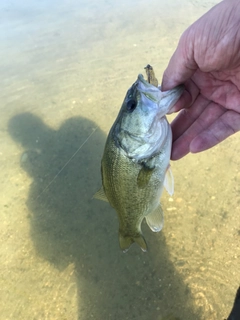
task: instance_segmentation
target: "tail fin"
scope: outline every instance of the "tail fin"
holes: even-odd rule
[[[143,236],[139,234],[139,236],[135,237],[125,236],[127,235],[121,235],[120,231],[119,233],[119,239],[120,247],[123,251],[124,253],[128,251],[129,247],[135,242],[139,245],[142,251],[145,252],[147,251],[147,245],[145,240]]]

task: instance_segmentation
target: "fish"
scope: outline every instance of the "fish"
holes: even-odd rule
[[[173,176],[170,167],[170,158],[172,142],[172,134],[170,125],[167,120],[166,115],[171,108],[181,96],[184,87],[181,85],[165,92],[161,92],[161,87],[159,86],[152,67],[149,65],[145,68],[147,75],[147,80],[145,80],[143,75],[139,74],[136,80],[127,92],[117,117],[109,132],[106,142],[101,162],[102,187],[93,197],[104,201],[108,201],[112,207],[116,210],[119,222],[119,244],[123,252],[127,252],[129,248],[134,242],[138,244],[143,251],[147,252],[147,243],[142,233],[141,226],[144,217],[148,225],[153,232],[158,232],[162,229],[164,219],[160,199],[164,185],[171,196],[173,194],[174,188]]]

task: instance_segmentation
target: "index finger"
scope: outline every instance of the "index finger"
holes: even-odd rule
[[[162,83],[161,87],[163,91],[169,90],[187,81],[194,73],[198,67],[194,59],[194,50],[188,35],[189,31],[188,30],[183,33],[180,39],[177,47],[173,55],[170,60],[168,65],[163,75]],[[188,41],[189,39],[189,43],[187,43]]]

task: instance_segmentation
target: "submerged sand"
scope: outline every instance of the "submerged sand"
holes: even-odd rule
[[[144,320],[148,319],[217,320],[227,317],[232,305],[235,292],[239,284],[240,234],[240,186],[239,133],[212,149],[198,155],[190,155],[172,164],[175,181],[175,193],[173,198],[164,193],[162,202],[165,214],[165,225],[162,233],[154,234],[144,225],[144,233],[150,249],[147,254],[142,253],[137,246],[133,246],[126,255],[121,252],[118,243],[118,225],[116,213],[109,205],[92,199],[93,194],[100,188],[100,161],[107,133],[115,118],[127,90],[147,63],[152,64],[159,79],[164,70],[181,34],[188,26],[218,1],[173,0],[169,1],[93,1],[20,1],[13,1],[0,3],[1,39],[0,62],[1,75],[0,82],[0,191],[1,218],[0,227],[0,320],[32,319],[70,319],[75,320],[104,319]],[[79,148],[96,128],[95,132],[83,146]],[[74,158],[67,163],[78,149]]]

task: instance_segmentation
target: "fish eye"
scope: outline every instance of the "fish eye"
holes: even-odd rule
[[[137,105],[136,101],[132,99],[130,101],[129,99],[127,103],[126,107],[127,105],[127,109],[129,112],[133,112]]]

